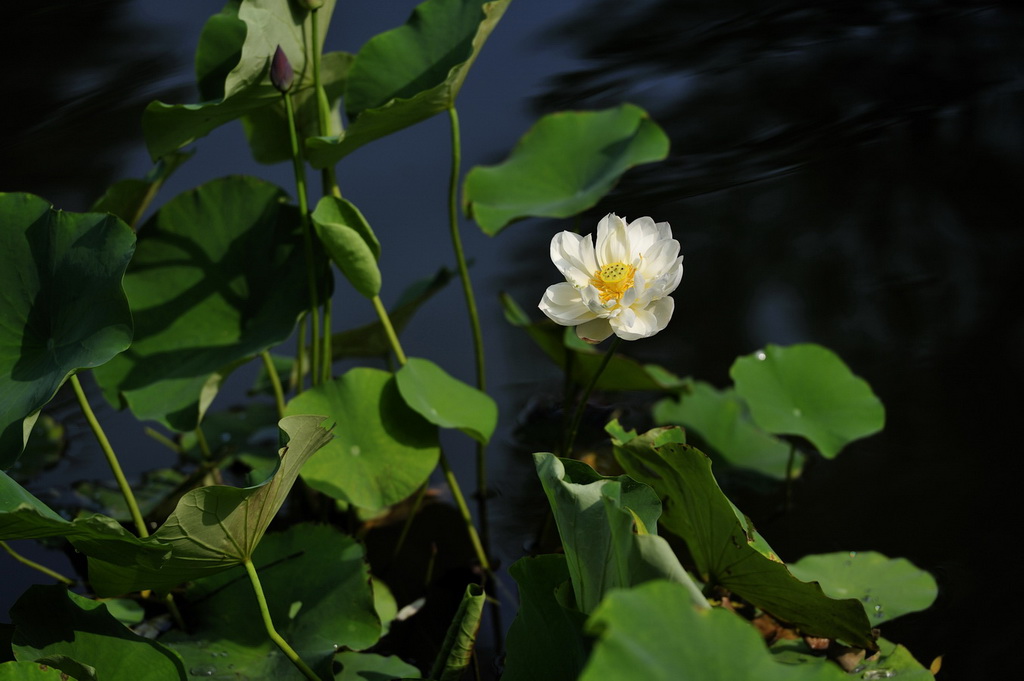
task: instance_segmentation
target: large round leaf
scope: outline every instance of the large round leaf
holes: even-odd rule
[[[933,604],[938,594],[937,584],[931,574],[903,558],[891,559],[878,552],[836,552],[827,554],[809,555],[788,566],[792,574],[803,581],[818,581],[826,595],[835,598],[858,598],[861,602],[874,626],[905,614],[925,610]]]
[[[403,398],[409,406],[430,422],[445,428],[458,428],[481,443],[487,444],[497,424],[498,411],[496,403],[489,395],[456,379],[429,360],[412,357],[396,374],[397,386]]]
[[[878,432],[884,425],[884,407],[866,381],[854,375],[843,361],[830,350],[815,344],[800,344],[786,347],[768,345],[764,350],[736,359],[730,371],[738,395],[748,403],[754,422],[765,431],[776,434],[800,435],[808,439],[825,457],[832,458],[850,442]]]
[[[47,201],[29,194],[0,194],[0,385],[0,469],[8,469],[20,456],[33,420],[23,425],[23,421],[48,402],[68,376],[78,368],[100,366],[131,345],[132,321],[121,281],[136,244],[132,230],[114,215],[78,214],[54,210]]]
[[[218,179],[170,200],[141,230],[138,248],[124,282],[136,324],[134,347],[95,373],[109,400],[117,404],[119,394],[139,419],[156,419],[178,430],[193,430],[215,392],[225,371],[288,338],[298,315],[308,307],[308,286],[298,212],[285,203],[285,194],[275,186],[249,176]]]
[[[303,480],[315,489],[336,498],[370,510],[382,509],[407,497],[426,481],[437,464],[440,453],[436,428],[405,404],[390,373],[370,368],[355,368],[335,380],[303,392],[288,404],[287,413],[323,413],[336,422],[333,430],[334,438],[302,471]]]
[[[614,185],[625,171],[636,165],[665,159],[669,149],[669,138],[638,106],[623,104],[616,108],[595,112],[563,112],[546,115],[525,134],[506,161],[498,166],[473,168],[466,177],[463,197],[466,210],[486,233],[494,235],[511,222],[528,217],[570,217],[595,205]]]
[[[340,137],[318,137],[308,141],[308,154],[312,164],[320,168],[332,165],[362,145],[417,123],[451,107],[472,64],[487,38],[503,14],[510,0],[427,0],[418,6],[404,25],[376,36],[366,43],[356,56],[348,77],[345,94],[346,110],[352,123]]]

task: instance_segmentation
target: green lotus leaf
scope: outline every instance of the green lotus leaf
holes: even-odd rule
[[[286,197],[279,188],[255,178],[231,177],[210,182],[169,201],[142,228],[137,250],[124,282],[137,330],[132,348],[94,374],[109,401],[127,405],[139,419],[153,419],[179,431],[192,431],[214,397],[224,376],[239,364],[285,340],[293,331],[296,319],[308,306],[309,294],[299,217],[295,208],[284,203]],[[326,270],[318,262],[317,273]]]
[[[10,661],[0,664],[0,681],[78,681],[75,677],[70,676],[61,670],[47,665],[34,662]]]
[[[341,670],[335,674],[334,681],[388,681],[392,679],[407,679],[420,678],[419,670],[415,667],[394,656],[387,657],[375,654],[346,651],[335,656],[335,663],[341,665]]]
[[[244,488],[213,486],[191,490],[180,499],[174,512],[155,533],[140,543],[169,548],[157,561],[139,551],[126,551],[115,561],[89,558],[90,582],[98,595],[110,596],[146,589],[165,591],[188,580],[217,573],[249,560],[270,523],[283,503],[303,465],[331,439],[330,433],[321,427],[324,416],[295,415],[280,420],[280,427],[286,442],[279,451],[280,465],[273,475],[260,485]]]
[[[320,52],[335,2],[327,0],[319,11],[320,39],[317,45],[310,45],[304,34],[308,29],[308,12],[297,3],[274,0],[230,0],[221,13],[210,18],[202,32],[196,54],[196,75],[202,103],[171,105],[156,101],[148,105],[143,116],[143,129],[150,155],[157,159],[174,151],[230,121],[247,115],[246,129],[256,160],[268,163],[291,158],[287,127],[280,123],[285,120],[282,96],[269,81],[269,65],[277,46],[281,46],[294,70],[295,80],[291,92],[296,104],[296,116],[302,137],[319,134],[312,69],[312,49]],[[329,53],[322,57],[321,78],[329,101],[336,101],[342,92],[352,56],[341,53]],[[336,126],[341,124],[336,109],[332,115]]]
[[[307,140],[307,155],[314,166],[320,168],[332,165],[362,145],[417,123],[452,107],[471,66],[489,35],[503,14],[510,0],[427,0],[416,7],[408,21],[402,26],[380,34],[368,41],[357,54],[348,75],[345,93],[345,107],[351,123],[345,133],[337,137],[322,136]]]
[[[692,583],[666,541],[656,535],[658,519],[661,513],[661,503],[653,489],[626,476],[604,477],[582,462],[558,458],[548,453],[536,453],[534,457],[535,466],[551,506],[561,539],[578,607],[583,613],[590,613],[611,589],[629,587],[652,579],[665,578],[681,583]]]
[[[332,658],[339,648],[367,649],[381,636],[381,624],[375,612],[364,551],[359,542],[326,525],[299,524],[283,532],[267,534],[251,558],[257,570],[274,625],[296,651],[323,678],[328,678]],[[302,675],[268,638],[249,578],[242,569],[237,568],[194,582],[186,591],[182,603],[187,603],[194,628],[187,634],[176,630],[160,638],[160,642],[178,653],[195,676],[229,674],[233,678],[266,679],[302,679]]]
[[[636,165],[665,159],[669,149],[669,138],[644,110],[629,103],[616,108],[595,112],[560,112],[545,116],[524,135],[506,161],[497,166],[472,168],[465,179],[463,196],[464,208],[486,234],[494,235],[513,221],[529,217],[569,218],[595,205],[615,184],[624,172]]]
[[[482,444],[488,443],[496,426],[498,416],[497,405],[489,395],[456,379],[432,362],[421,358],[410,357],[407,362],[395,375],[397,386],[406,404],[428,421],[443,428],[457,428]]]
[[[502,677],[503,681],[532,681],[543,678],[553,681],[571,681],[577,679],[589,656],[589,645],[583,635],[583,626],[586,616],[577,610],[564,607],[556,596],[559,589],[568,585],[569,575],[565,556],[560,553],[521,558],[509,567],[509,574],[517,583],[519,595],[519,607],[506,639],[506,668]]]
[[[55,210],[44,199],[28,194],[0,194],[0,331],[0,470],[7,470],[20,456],[39,410],[76,369],[100,366],[130,346],[132,339],[132,319],[122,285],[123,275],[135,248],[135,236],[130,228],[115,216],[92,213],[79,214]]]
[[[799,628],[804,634],[841,640],[852,646],[875,649],[870,624],[859,601],[854,599],[834,600],[826,596],[817,584],[802,582],[789,573],[784,564],[766,554],[768,549],[756,545],[760,539],[749,523],[722,492],[712,474],[709,457],[693,447],[675,442],[663,443],[662,430],[654,430],[625,442],[613,441],[615,456],[629,476],[654,488],[664,507],[663,525],[684,540],[696,564],[698,576],[705,583],[722,586],[750,603]]]
[[[34,585],[23,594],[11,609],[11,619],[15,626],[12,647],[18,659],[36,661],[58,669],[77,679],[95,678],[110,681],[187,681],[188,677],[183,660],[174,652],[152,640],[136,635],[112,616],[103,603],[79,596],[58,585],[48,586]]]
[[[880,431],[884,427],[885,409],[866,381],[854,375],[843,361],[830,350],[815,344],[799,344],[786,347],[768,345],[761,351],[737,359],[730,370],[738,395],[748,403],[753,421],[762,429],[773,434],[799,435],[805,437],[827,458],[834,458],[848,443]]]
[[[329,195],[321,199],[311,217],[320,241],[333,261],[357,291],[369,299],[376,297],[381,289],[381,275],[377,262],[380,255],[380,244],[365,218],[355,205],[346,200]]]
[[[792,574],[801,580],[818,582],[826,594],[833,598],[858,598],[874,626],[908,613],[924,610],[933,604],[938,594],[937,584],[932,575],[903,558],[891,559],[878,552],[837,552],[827,554],[809,555],[788,566]]]
[[[615,590],[602,602],[586,624],[587,631],[598,638],[580,681],[675,681],[681,678],[717,680],[754,679],[761,681],[841,681],[850,677],[836,665],[804,666],[781,664],[773,659],[756,630],[740,616],[720,608],[698,610],[692,607],[686,590],[678,584],[657,580],[626,590]],[[685,670],[685,677],[680,677],[680,670]]]
[[[333,440],[302,471],[303,480],[310,486],[330,496],[369,510],[379,510],[406,498],[423,484],[437,465],[440,453],[436,428],[405,404],[391,373],[369,368],[354,368],[332,382],[315,386],[292,399],[287,406],[287,413],[324,413],[335,423]]]
[[[667,398],[656,403],[653,409],[654,421],[660,425],[678,424],[698,433],[708,445],[732,466],[752,470],[775,479],[785,480],[788,472],[793,478],[800,474],[802,457],[794,456],[793,466],[790,470],[790,446],[755,426],[750,419],[746,405],[732,389],[718,390],[703,381],[693,381],[689,390],[677,399]]]
[[[191,157],[191,153],[176,152],[159,159],[149,173],[143,178],[132,178],[119,181],[110,187],[93,205],[91,210],[95,212],[108,212],[120,218],[134,229],[164,182],[186,161]]]

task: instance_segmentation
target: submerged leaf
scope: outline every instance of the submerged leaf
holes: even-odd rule
[[[0,331],[0,471],[9,468],[20,457],[37,412],[75,370],[102,365],[132,344],[132,319],[121,281],[135,247],[135,235],[125,223],[113,216],[94,213],[79,214],[55,210],[44,199],[28,194],[0,194]]]
[[[506,161],[497,166],[472,168],[466,176],[463,201],[467,212],[487,234],[494,235],[513,221],[528,217],[571,217],[595,205],[614,185],[625,171],[634,166],[664,159],[668,154],[669,140],[660,127],[649,118],[645,111],[631,104],[624,104],[616,108],[597,112],[560,112],[545,116],[524,135]]]

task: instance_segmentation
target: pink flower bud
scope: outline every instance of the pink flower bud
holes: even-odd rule
[[[270,77],[272,85],[282,93],[286,93],[290,90],[293,83],[294,75],[292,67],[282,48],[278,46],[275,52],[270,69]]]

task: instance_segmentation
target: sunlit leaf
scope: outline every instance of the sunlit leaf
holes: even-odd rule
[[[79,214],[55,210],[44,199],[28,194],[0,194],[0,331],[0,471],[9,468],[20,456],[37,413],[75,369],[100,366],[128,347],[132,340],[132,320],[121,281],[135,246],[135,237],[130,228],[114,216],[91,213]]]
[[[584,613],[564,607],[555,595],[557,590],[568,585],[569,575],[564,554],[550,554],[523,558],[509,566],[509,574],[517,583],[519,595],[519,607],[506,639],[506,668],[502,677],[503,681],[532,681],[543,678],[552,681],[573,681],[577,679],[589,655],[589,646],[583,635]]]
[[[669,138],[638,106],[623,104],[616,108],[597,112],[560,112],[545,116],[524,135],[506,161],[496,166],[473,168],[466,176],[463,199],[465,208],[486,234],[494,235],[511,222],[528,217],[571,217],[595,205],[615,184],[623,173],[633,166],[665,159],[669,149]]]
[[[836,354],[816,344],[800,344],[786,347],[767,345],[764,350],[736,359],[730,371],[738,395],[748,403],[754,422],[765,431],[776,434],[800,435],[808,439],[825,457],[832,458],[850,442],[878,432],[884,425],[885,412],[883,406],[866,381],[854,375]]]
[[[360,49],[349,72],[345,95],[345,107],[351,123],[341,137],[321,137],[307,141],[308,156],[315,167],[329,167],[362,145],[417,123],[451,107],[476,56],[507,7],[510,0],[428,0],[417,6],[409,20],[402,26],[375,36]]]
[[[362,545],[327,525],[300,524],[283,532],[266,534],[253,556],[274,625],[305,661],[326,679],[333,654],[340,648],[364,649],[373,645],[381,635],[381,624],[375,612]],[[228,673],[233,678],[267,679],[302,679],[301,674],[268,638],[249,579],[240,567],[194,582],[182,599],[188,606],[195,629],[187,634],[175,630],[159,640],[181,655],[189,669],[203,669],[209,677]]]
[[[77,679],[54,667],[34,662],[9,661],[0,664],[0,681],[78,681]]]
[[[692,607],[685,589],[675,583],[657,580],[626,590],[613,591],[591,616],[586,625],[588,633],[597,637],[593,652],[579,681],[676,681],[681,678],[716,680],[753,679],[760,681],[841,681],[849,677],[836,665],[809,667],[781,664],[772,658],[754,627],[738,615],[720,608],[698,610]]]
[[[11,618],[16,627],[12,643],[17,659],[39,661],[62,670],[79,679],[86,678],[78,672],[84,667],[95,669],[96,678],[106,681],[169,681],[175,679],[186,681],[188,677],[183,661],[176,653],[156,642],[133,633],[110,614],[104,604],[70,593],[62,586],[46,586],[34,585],[23,594],[11,609]]]
[[[280,451],[280,465],[274,475],[258,486],[243,488],[212,486],[193,490],[182,497],[174,512],[152,536],[142,542],[147,545],[155,543],[170,549],[160,560],[134,552],[127,552],[117,561],[90,559],[90,581],[98,595],[107,596],[147,589],[166,590],[185,581],[216,573],[240,564],[249,558],[284,501],[304,463],[330,440],[331,435],[320,426],[324,419],[319,416],[290,416],[281,420],[280,426],[287,441]]]
[[[661,503],[652,488],[625,476],[603,477],[584,463],[569,459],[560,459],[550,454],[536,453],[533,460],[551,507],[565,553],[569,572],[579,609],[589,614],[611,589],[627,587],[653,579],[664,578],[683,583],[690,581],[667,542],[656,534],[657,522],[661,512]]]
[[[532,321],[515,301],[505,293],[500,298],[506,319],[514,326],[522,328],[546,355],[558,366],[564,370],[568,354],[572,353],[571,370],[574,381],[582,385],[587,384],[598,370],[604,359],[604,353],[591,345],[579,340],[572,328],[562,327],[549,320]],[[614,355],[599,376],[596,388],[603,391],[648,390],[662,391],[679,387],[682,383],[679,379],[663,368],[650,364],[642,364],[620,353]]]
[[[287,406],[287,413],[325,413],[335,424],[335,438],[302,471],[303,481],[318,491],[369,510],[378,510],[406,498],[423,484],[437,465],[439,454],[437,429],[405,404],[390,373],[370,368],[354,368],[332,382],[316,386],[295,397]]]
[[[194,429],[227,372],[256,354],[285,340],[292,332],[297,316],[308,307],[309,291],[298,215],[279,188],[254,178],[234,177],[216,180],[171,199],[142,227],[138,248],[124,281],[135,322],[135,342],[130,350],[95,374],[108,399],[118,405],[122,397],[138,418],[157,420],[181,432]]]
[[[751,470],[776,479],[785,480],[790,459],[790,446],[760,429],[751,421],[744,402],[730,389],[719,391],[709,384],[699,381],[693,381],[689,390],[676,399],[667,398],[656,403],[653,409],[653,418],[658,425],[678,424],[698,433],[710,447],[732,465]],[[794,477],[800,474],[802,457],[794,457],[793,468],[788,472]]]
[[[212,17],[204,28],[196,53],[196,74],[202,103],[172,105],[152,101],[143,114],[143,128],[149,153],[155,159],[170,153],[226,123],[244,116],[256,116],[247,122],[247,130],[257,161],[272,162],[290,159],[287,127],[279,123],[284,120],[282,96],[269,81],[269,64],[278,44],[288,57],[296,76],[292,91],[296,101],[296,113],[302,137],[318,134],[315,98],[313,94],[312,49],[321,50],[334,4],[334,0],[327,0],[319,11],[320,41],[315,47],[303,36],[308,14],[298,3],[273,0],[249,0],[244,3],[231,0],[221,13]],[[323,84],[330,101],[336,101],[344,87],[352,56],[341,53],[330,53],[323,56],[322,70]]]
[[[785,565],[764,555],[754,544],[759,538],[721,490],[711,472],[710,460],[702,452],[688,445],[676,443],[656,445],[653,441],[659,432],[653,431],[624,443],[613,442],[616,458],[630,476],[653,487],[664,506],[663,525],[684,540],[696,564],[699,578],[706,583],[720,585],[756,606],[797,627],[805,634],[842,640],[847,644],[870,649],[874,648],[870,624],[859,601],[853,599],[833,600],[825,596],[818,585],[801,582],[789,573]]]
[[[333,261],[359,293],[370,299],[378,295],[381,288],[381,274],[377,264],[380,253],[380,244],[363,215],[351,202],[330,195],[322,197],[311,217],[320,241]]]
[[[443,428],[458,428],[483,444],[488,442],[497,424],[497,405],[489,395],[456,379],[432,362],[421,358],[409,357],[407,363],[395,375],[397,386],[405,402],[428,421]]]
[[[917,567],[904,558],[891,559],[878,552],[836,552],[827,554],[809,555],[788,566],[792,574],[801,580],[818,582],[825,594],[833,598],[856,598],[861,602],[873,626],[911,612],[925,610],[933,604],[938,594],[937,584],[931,574]]]

